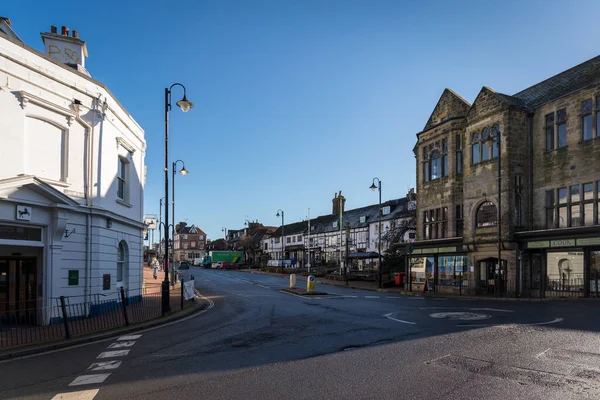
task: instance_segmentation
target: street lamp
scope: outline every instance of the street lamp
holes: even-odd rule
[[[495,295],[499,296],[499,288],[500,278],[499,274],[502,267],[501,256],[501,230],[502,226],[501,201],[501,134],[498,125],[494,125],[491,129],[490,137],[489,140],[495,142],[497,149],[498,162],[497,167],[498,204],[497,217],[497,235],[498,257],[498,262],[495,274],[495,282],[494,287]],[[492,150],[492,157],[493,155],[493,148]]]
[[[378,189],[379,191],[379,219],[378,236],[379,234],[378,241],[379,265],[378,283],[378,287],[381,288],[382,286],[382,277],[383,271],[381,251],[381,220],[382,216],[381,199],[381,193],[382,183],[379,178],[375,177],[370,188],[370,189],[374,191]],[[378,182],[378,186],[374,185],[376,180]]]
[[[283,272],[283,262],[285,258],[285,251],[284,232],[284,211],[280,209],[279,208],[276,215],[277,217],[281,216],[282,222],[281,224],[282,230],[281,238],[282,242],[282,249],[283,249],[282,253],[281,272],[282,274]]]
[[[169,237],[168,223],[169,219],[168,212],[169,193],[168,158],[169,124],[169,112],[172,108],[171,101],[173,87],[178,86],[182,87],[184,91],[183,98],[175,104],[184,112],[188,112],[194,105],[187,99],[185,86],[179,83],[176,83],[165,89],[165,163],[164,167],[165,191],[165,221],[168,221],[164,224],[165,246],[165,257],[164,261],[165,271],[165,276],[161,286],[162,308],[162,312],[163,314],[170,312],[169,275],[168,276],[169,262],[169,245],[168,241]]]

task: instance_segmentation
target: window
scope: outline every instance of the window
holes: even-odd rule
[[[429,182],[444,177],[448,177],[448,143],[447,139],[443,139],[441,143],[438,142],[423,149],[423,182]]]
[[[268,250],[268,243],[264,243],[264,250]]]
[[[600,137],[600,96],[597,96],[596,99],[596,137]]]
[[[300,235],[297,236],[297,241],[300,242],[302,241],[302,236]]]
[[[365,223],[366,219],[366,216],[361,216],[360,219],[360,223]]]
[[[462,175],[463,169],[462,148],[462,140],[461,135],[456,135],[455,139],[456,145],[456,158],[455,160],[456,164],[455,169],[456,167],[456,174],[458,175]]]
[[[334,221],[332,225],[334,227],[332,228],[337,228],[338,226],[338,221]]]
[[[487,201],[482,203],[477,210],[476,217],[477,228],[484,227],[489,227],[497,225],[497,209],[494,203],[490,202],[491,201]]]
[[[117,269],[116,280],[119,284],[119,282],[123,282],[124,272],[126,268],[127,263],[126,258],[127,260],[127,246],[126,242],[122,241],[118,244],[117,263]]]
[[[448,211],[447,207],[442,207],[444,208],[440,208],[427,211],[424,211],[424,239],[431,239],[444,238],[448,237]]]
[[[408,238],[411,239],[415,239],[416,237],[416,232],[409,232]]]
[[[456,236],[458,237],[462,237],[463,233],[463,206],[461,205],[457,205],[456,208],[455,212],[456,230]]]
[[[593,123],[592,108],[592,99],[588,99],[582,102],[582,111],[581,109],[582,117],[582,137],[584,141],[591,140],[593,137],[593,132],[592,128]]]
[[[127,175],[128,163],[124,158],[119,158],[118,163],[118,168],[117,179],[118,183],[117,192],[117,197],[122,200],[126,201],[127,191]]]
[[[546,228],[551,229],[555,227],[555,195],[554,190],[547,190],[546,193]]]
[[[581,226],[582,222],[581,213],[581,204],[580,189],[579,185],[572,185],[570,188],[570,226],[574,227]]]
[[[558,228],[564,228],[568,226],[567,207],[567,187],[563,188],[558,188]]]
[[[566,128],[567,114],[566,109],[562,109],[557,111],[557,124],[558,148],[561,148],[567,146],[567,133]]]
[[[275,238],[275,243],[279,243],[280,242],[280,238],[278,237],[279,238]]]
[[[190,247],[193,248],[197,247],[196,246],[196,242],[195,241],[191,241],[190,243]]]
[[[600,224],[600,181],[597,181],[596,186],[596,193],[597,205],[596,203],[597,217],[595,223],[598,224]]]
[[[291,243],[291,238],[289,237],[286,238],[286,242],[287,244]]]
[[[442,176],[447,178],[448,174],[448,143],[447,139],[443,139],[442,142]]]
[[[546,151],[548,152],[554,150],[554,113],[550,113],[552,114],[547,114],[545,117],[545,127],[546,147]]]
[[[500,133],[500,129],[498,123],[489,128],[484,128],[481,133],[477,132],[472,135],[472,165],[498,158],[498,146],[497,137]]]
[[[386,215],[390,213],[391,209],[390,210],[390,206],[384,206],[382,209],[382,215]]]
[[[432,153],[430,160],[430,180],[435,180],[440,178],[441,176],[441,164],[440,155],[438,151]]]
[[[584,288],[584,257],[583,252],[570,250],[570,251],[547,251],[547,290],[570,291],[583,292]]]

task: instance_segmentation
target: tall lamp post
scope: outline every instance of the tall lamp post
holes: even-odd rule
[[[380,289],[382,286],[382,282],[383,268],[382,264],[381,245],[381,229],[382,231],[381,224],[382,213],[381,202],[381,193],[382,183],[379,178],[375,177],[371,186],[370,185],[370,189],[374,191],[377,189],[379,190],[379,214],[378,212],[379,217],[378,238],[378,243],[379,263],[378,286]],[[376,180],[378,182],[378,186],[374,185]]]
[[[165,256],[164,260],[165,274],[161,289],[162,305],[162,313],[164,314],[170,312],[169,275],[168,276],[169,262],[169,233],[168,224],[169,218],[168,214],[169,192],[169,170],[168,165],[169,161],[168,154],[169,130],[169,112],[172,107],[171,101],[173,87],[180,86],[185,91],[182,99],[176,102],[176,104],[184,113],[190,110],[194,105],[187,99],[185,86],[179,83],[176,83],[165,89],[165,163],[164,167],[165,187],[165,221],[168,222],[164,224],[165,248]]]
[[[173,162],[172,167],[172,224],[174,232],[173,235],[173,243],[175,243],[175,235],[177,235],[175,215],[175,186],[176,168],[178,163],[182,163],[182,168],[180,172],[182,176],[185,176],[188,172],[185,167],[185,163],[181,160],[176,160],[178,161]],[[173,259],[173,267],[171,270],[171,278],[172,284],[174,284],[175,274],[174,267],[176,262],[175,257],[174,248],[173,251],[174,254]]]
[[[277,217],[281,216],[282,222],[281,226],[282,228],[281,241],[282,239],[282,258],[281,269],[281,273],[283,273],[283,262],[285,258],[285,250],[284,231],[284,211],[280,209],[278,209],[278,211],[276,215]]]
[[[227,229],[226,227],[222,227],[222,232],[224,232],[224,236],[225,244],[228,250],[227,237]]]
[[[158,227],[159,235],[159,249],[158,253],[160,257],[160,255],[162,248],[162,234],[161,230],[162,220],[162,209],[164,197],[160,199],[159,216],[159,223]]]
[[[501,273],[502,265],[501,258],[502,252],[501,247],[502,241],[501,237],[502,219],[501,209],[502,211],[501,194],[501,133],[498,126],[494,125],[491,130],[490,140],[496,143],[498,155],[497,156],[498,160],[497,169],[498,202],[497,219],[497,230],[498,262],[495,274],[495,279],[494,290],[496,296],[501,295],[499,286],[500,282],[500,278],[499,274]],[[493,155],[493,148],[492,150],[492,157]]]

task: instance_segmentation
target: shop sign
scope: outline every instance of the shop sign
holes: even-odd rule
[[[562,239],[560,240],[552,240],[550,243],[550,247],[570,247],[575,246],[575,239]]]
[[[591,238],[577,239],[577,246],[599,245],[600,245],[600,237],[595,237],[597,238]]]
[[[549,241],[536,241],[534,242],[528,242],[527,244],[527,248],[531,249],[532,248],[545,248],[549,247]]]
[[[411,254],[427,254],[446,253],[452,253],[457,251],[457,248],[454,246],[450,247],[431,248],[421,249],[414,249]]]
[[[16,220],[25,221],[30,221],[31,219],[32,214],[32,210],[30,206],[17,205],[16,208]]]
[[[439,249],[438,247],[438,252],[441,253],[452,252],[456,252],[456,247],[440,247]]]
[[[416,249],[410,254],[422,254],[423,250],[424,249]]]

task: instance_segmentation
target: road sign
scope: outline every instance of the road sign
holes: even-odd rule
[[[193,280],[189,280],[189,281],[184,282],[184,296],[185,300],[189,300],[193,298],[194,298],[194,282]]]

